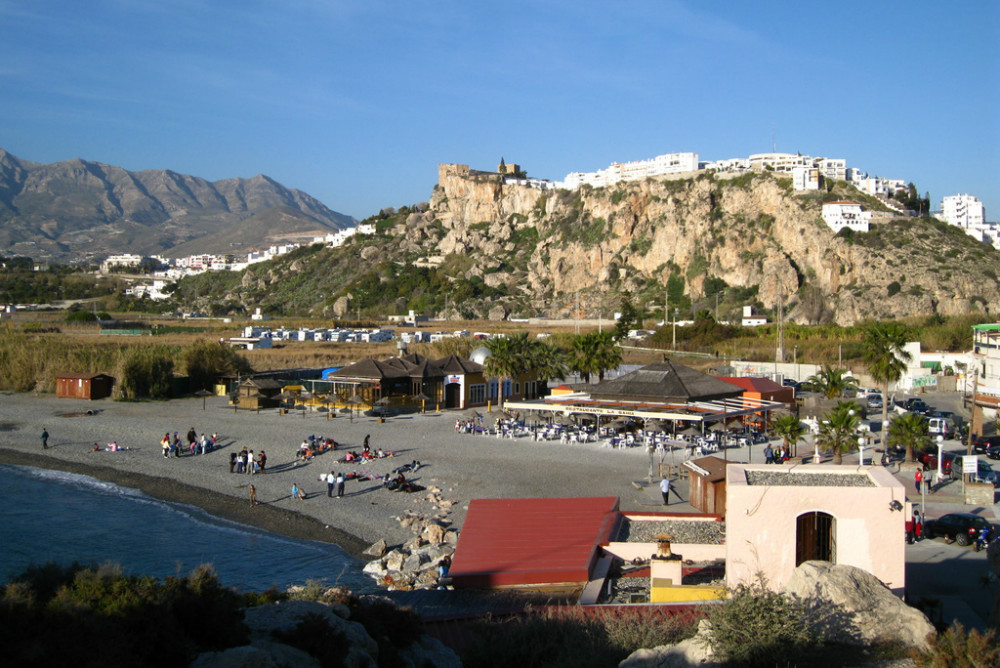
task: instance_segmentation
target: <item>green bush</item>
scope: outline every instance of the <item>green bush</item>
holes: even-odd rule
[[[124,351],[116,376],[119,380],[115,386],[115,395],[117,399],[134,400],[147,398],[158,399],[169,399],[174,364],[169,352],[160,346],[131,348]]]
[[[557,608],[538,612],[530,611],[512,619],[488,619],[474,625],[475,638],[461,654],[464,665],[482,668],[515,666],[519,668],[581,668],[614,666],[638,649],[675,643],[694,634],[695,624],[693,616],[670,617],[652,609],[640,611],[624,610],[589,616],[574,608],[561,610]]]
[[[117,566],[83,567],[76,564],[64,569],[51,564],[29,570],[14,579],[0,591],[0,642],[3,646],[5,666],[59,666],[115,668],[137,666],[168,667],[186,665],[200,652],[238,646],[247,642],[248,632],[242,621],[241,600],[237,594],[220,586],[211,568],[201,567],[186,578],[169,578],[162,584],[154,578],[123,575]]]
[[[207,340],[198,343],[186,349],[183,355],[185,368],[192,388],[206,389],[223,375],[247,374],[252,370],[248,361],[232,348],[220,342]]]
[[[817,645],[807,628],[803,606],[791,598],[769,589],[762,576],[755,583],[739,585],[724,602],[711,608],[708,616],[711,626],[709,645],[716,656],[740,665],[764,667],[794,665],[797,660],[811,654]]]

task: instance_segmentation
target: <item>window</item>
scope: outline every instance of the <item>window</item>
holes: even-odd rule
[[[483,404],[486,400],[486,388],[485,384],[473,384],[469,386],[469,401],[473,404]]]

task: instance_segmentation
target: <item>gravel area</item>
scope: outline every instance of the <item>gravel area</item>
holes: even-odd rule
[[[656,542],[655,536],[664,533],[671,535],[674,543],[691,544],[723,544],[725,536],[725,522],[672,520],[662,521],[634,521],[627,519],[621,525],[616,541],[621,542]]]
[[[396,416],[381,423],[370,417],[326,419],[325,414],[280,415],[275,411],[234,411],[225,397],[208,397],[205,410],[200,397],[158,402],[85,401],[44,395],[0,393],[0,461],[79,472],[140,489],[160,498],[197,505],[217,515],[288,535],[338,543],[354,555],[380,538],[399,545],[411,536],[395,518],[407,512],[432,515],[439,511],[427,501],[426,494],[438,487],[442,498],[455,502],[446,518],[460,529],[470,498],[620,496],[622,510],[633,511],[662,504],[656,484],[636,490],[634,482],[645,478],[649,467],[648,455],[638,448],[624,450],[603,448],[600,443],[572,444],[457,434],[454,429],[457,412]],[[391,492],[374,482],[348,481],[344,499],[329,499],[319,476],[333,470],[380,475],[417,459],[424,465],[407,478],[427,488],[427,492],[410,494]],[[338,464],[342,451],[328,452],[303,463],[294,456],[302,439],[311,434],[335,438],[342,447],[360,451],[364,436],[371,434],[371,448],[395,452],[397,456],[363,464]],[[159,442],[165,432],[185,434],[192,426],[198,434],[217,432],[222,446],[206,455],[163,458]],[[268,474],[252,476],[229,473],[229,454],[244,447],[268,454]],[[289,498],[293,481],[309,494],[304,502]],[[261,506],[249,508],[248,485],[254,483]],[[43,451],[39,437],[44,427],[50,432],[49,448]],[[115,452],[102,450],[111,440],[130,450]]]
[[[826,474],[822,473],[802,473],[778,470],[780,471],[747,471],[747,484],[752,485],[789,486],[856,487],[874,487],[875,485],[867,474],[863,473]]]

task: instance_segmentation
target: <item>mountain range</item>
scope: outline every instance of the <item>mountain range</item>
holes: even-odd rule
[[[307,238],[355,225],[354,218],[334,211],[304,192],[289,188],[264,175],[211,181],[162,169],[135,171],[80,159],[44,164],[22,160],[0,148],[0,254],[29,256],[38,261],[80,262],[124,252],[172,257],[201,253],[237,254],[283,240]]]

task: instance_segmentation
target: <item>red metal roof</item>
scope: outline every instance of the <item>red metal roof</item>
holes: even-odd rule
[[[618,519],[619,501],[617,497],[591,497],[587,498],[475,499],[470,502],[449,575],[457,587],[495,587],[587,582],[599,552],[599,546],[609,540]]]

